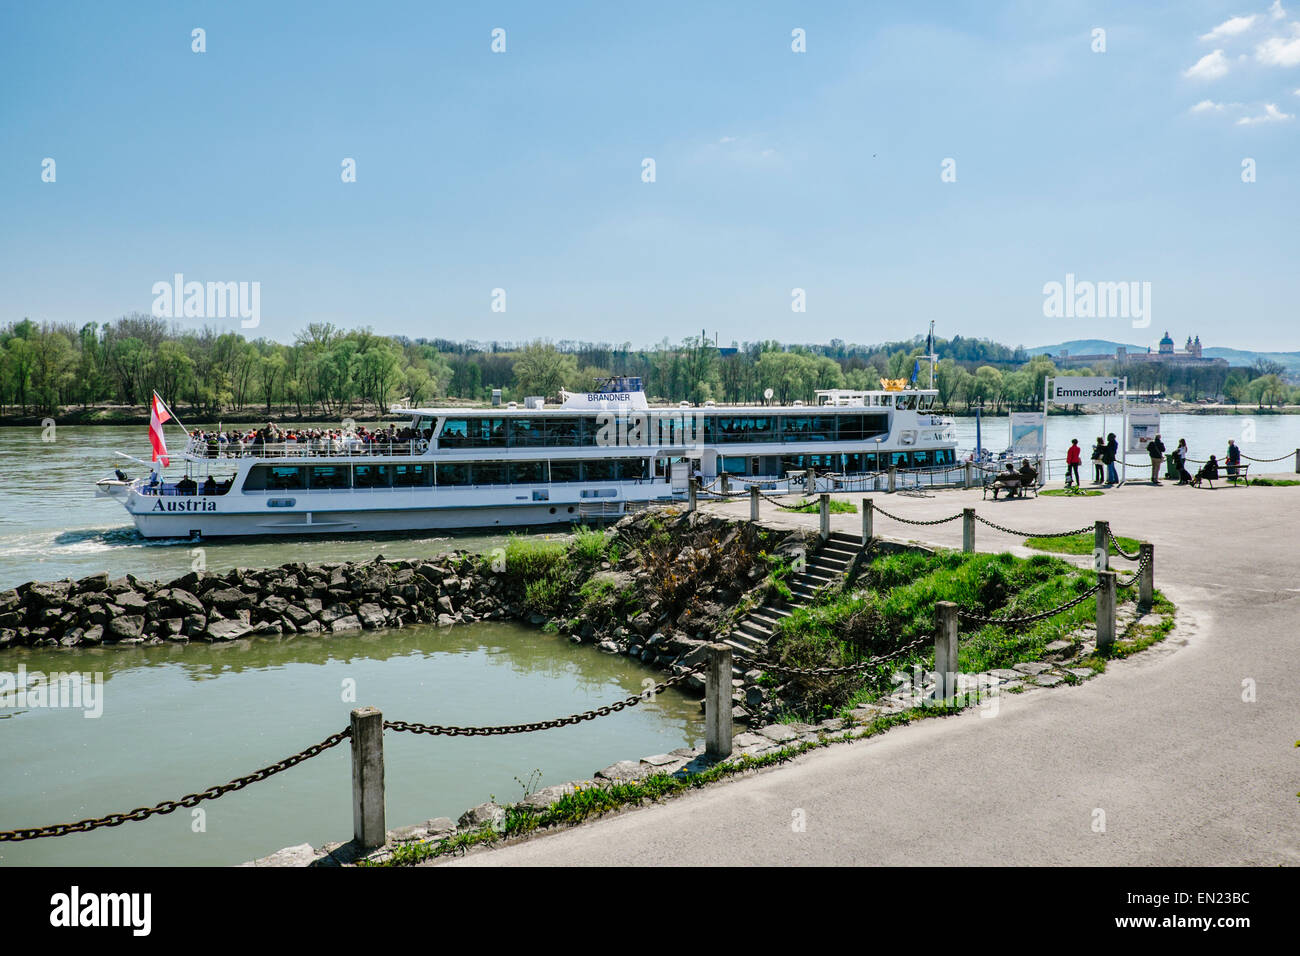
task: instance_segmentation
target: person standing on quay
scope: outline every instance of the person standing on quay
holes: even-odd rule
[[[1150,457],[1151,467],[1151,485],[1160,485],[1159,474],[1160,468],[1163,458],[1165,447],[1158,433],[1150,443],[1149,441],[1147,450]]]
[[[1191,484],[1192,477],[1186,468],[1186,462],[1189,454],[1185,439],[1180,439],[1179,443],[1173,454],[1174,455],[1180,477],[1179,484]]]
[[[1114,433],[1108,433],[1103,458],[1107,473],[1106,485],[1114,485],[1118,483],[1118,474],[1115,465],[1116,458],[1118,453],[1118,442]]]
[[[1072,482],[1075,487],[1081,486],[1080,470],[1081,458],[1081,450],[1077,438],[1072,440],[1071,445],[1067,452],[1067,470],[1066,487],[1070,486]]]
[[[1227,467],[1227,475],[1231,478],[1235,478],[1238,473],[1238,467],[1241,461],[1241,454],[1239,446],[1237,446],[1233,440],[1229,438],[1227,452],[1225,456],[1225,463]]]
[[[1094,484],[1103,484],[1105,476],[1103,462],[1105,451],[1105,445],[1102,438],[1098,436],[1095,441],[1091,457],[1094,467]]]

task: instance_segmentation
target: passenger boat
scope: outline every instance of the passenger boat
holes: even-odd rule
[[[120,500],[145,538],[368,533],[559,524],[618,516],[637,507],[685,499],[692,477],[705,489],[754,483],[767,487],[796,479],[798,489],[830,490],[849,487],[893,468],[959,470],[953,421],[934,412],[936,390],[909,388],[901,380],[877,391],[821,390],[814,406],[649,406],[639,378],[614,378],[585,393],[562,393],[562,404],[547,407],[538,399],[485,408],[390,408],[408,421],[408,441],[381,443],[360,441],[215,443],[187,434],[183,476],[164,477],[157,461],[147,478],[111,477],[98,482],[98,493]]]

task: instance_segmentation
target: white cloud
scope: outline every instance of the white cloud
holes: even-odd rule
[[[719,143],[724,144],[730,143],[735,141],[736,137],[730,136],[724,136],[720,138]]]
[[[1217,49],[1203,57],[1194,65],[1184,72],[1184,76],[1190,79],[1201,80],[1212,80],[1217,79],[1227,74],[1229,70],[1228,62],[1221,49]]]
[[[1203,41],[1211,42],[1238,35],[1250,29],[1258,19],[1258,15],[1253,14],[1248,16],[1233,17],[1222,23],[1200,38]]]
[[[1300,65],[1300,24],[1292,24],[1292,34],[1291,38],[1273,37],[1261,42],[1256,49],[1256,59],[1265,64],[1284,67],[1292,67]]]
[[[1214,102],[1208,99],[1201,101],[1191,108],[1191,112],[1197,113],[1211,111],[1224,111],[1224,104]]]
[[[1267,123],[1288,121],[1294,118],[1294,114],[1287,114],[1280,111],[1275,104],[1265,104],[1265,113],[1254,117],[1248,116],[1238,119],[1237,125],[1251,125]]]
[[[1274,0],[1274,1],[1269,10],[1269,12],[1273,19],[1284,19],[1287,15],[1286,11],[1282,6],[1280,0]]]

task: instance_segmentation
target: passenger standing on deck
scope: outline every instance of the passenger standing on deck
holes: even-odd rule
[[[1072,440],[1071,445],[1067,452],[1067,474],[1066,483],[1067,487],[1071,485],[1071,479],[1076,487],[1082,485],[1079,471],[1081,462],[1081,451],[1077,438]]]

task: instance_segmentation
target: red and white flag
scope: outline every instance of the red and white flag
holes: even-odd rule
[[[153,453],[151,461],[161,461],[164,467],[169,467],[169,461],[163,428],[163,424],[172,417],[169,411],[155,392],[152,397],[149,435]]]

